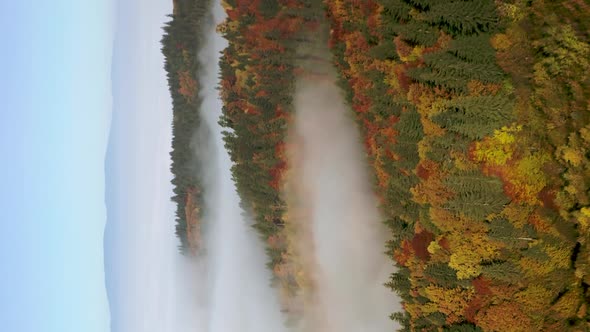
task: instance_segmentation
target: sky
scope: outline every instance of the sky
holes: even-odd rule
[[[161,35],[160,27],[172,9],[169,0],[123,1],[95,0],[21,0],[17,1],[0,1],[0,34],[3,44],[0,54],[0,151],[3,161],[0,165],[0,324],[2,331],[27,332],[103,332],[112,331],[125,331],[118,324],[127,303],[115,302],[140,291],[130,285],[142,273],[142,285],[157,285],[163,271],[172,271],[176,262],[168,257],[176,254],[176,241],[170,228],[162,229],[162,222],[171,220],[169,159],[161,157],[169,151],[171,109],[159,46]],[[152,293],[134,297],[136,303],[150,299],[173,302],[171,290],[152,287]],[[141,254],[161,257],[156,264],[136,259]],[[161,325],[132,331],[166,331]],[[152,243],[151,250],[142,250]]]
[[[178,240],[174,234],[174,205],[171,201],[172,191],[170,165],[172,108],[161,51],[162,28],[172,10],[172,0],[21,0],[0,2],[0,36],[3,40],[0,61],[0,214],[0,330],[15,332],[190,332],[197,326],[198,295],[205,294],[212,303],[210,328],[214,331],[234,330],[246,322],[253,331],[278,331],[282,318],[273,294],[268,287],[269,272],[263,268],[265,257],[255,234],[246,239],[246,224],[237,205],[238,198],[229,175],[229,156],[224,156],[224,183],[224,188],[233,192],[233,197],[223,194],[216,205],[228,227],[242,221],[241,228],[231,227],[236,237],[230,246],[219,240],[211,250],[211,263],[204,269],[178,255]],[[193,277],[210,273],[213,279],[211,295],[202,291]],[[273,319],[269,318],[272,308],[277,309]],[[216,49],[211,47],[212,57],[214,63]],[[210,86],[209,97],[217,91]],[[223,230],[224,238],[233,233]],[[236,209],[227,208],[230,200]],[[211,71],[209,81],[217,77]]]
[[[172,0],[129,0],[117,2],[116,8],[112,74],[113,90],[113,114],[105,165],[106,175],[106,198],[108,218],[105,233],[105,268],[107,289],[111,306],[112,332],[158,332],[167,331],[184,332],[183,327],[176,326],[178,313],[189,308],[177,308],[177,303],[187,303],[178,299],[187,295],[186,289],[176,287],[180,284],[186,284],[185,278],[189,269],[181,259],[177,249],[179,242],[174,233],[174,205],[170,199],[172,195],[170,164],[172,107],[161,52],[162,25],[171,19],[165,16],[172,12]]]
[[[113,39],[113,4],[107,0],[0,1],[0,32],[3,48],[0,53],[0,152],[2,159],[0,170],[0,256],[0,325],[3,331],[28,332],[107,332],[110,319],[105,284],[103,242],[103,234],[106,218],[104,160],[111,117],[112,102],[110,73]]]

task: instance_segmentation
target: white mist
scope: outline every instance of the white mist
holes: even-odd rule
[[[305,309],[303,332],[380,332],[393,330],[396,324],[389,319],[389,315],[400,308],[399,301],[383,286],[393,269],[391,262],[384,254],[386,237],[367,172],[366,161],[358,131],[343,100],[340,89],[335,85],[333,72],[320,78],[304,77],[299,80],[295,97],[295,133],[302,141],[302,151],[301,178],[309,191],[308,204],[311,208],[311,230],[316,266],[311,274],[316,283],[313,306]]]
[[[203,102],[201,109],[202,127],[200,131],[206,135],[196,146],[198,159],[202,170],[205,197],[204,218],[206,258],[202,259],[206,266],[194,281],[207,283],[207,297],[205,313],[205,322],[201,321],[198,326],[206,326],[198,331],[218,332],[280,332],[284,330],[278,299],[270,285],[271,275],[265,264],[267,258],[262,244],[248,220],[243,216],[243,212],[239,206],[239,198],[230,172],[231,162],[222,139],[222,128],[218,123],[223,106],[217,89],[218,83],[220,52],[227,46],[227,42],[215,30],[215,26],[223,21],[225,14],[220,3],[216,2],[212,10],[215,23],[210,26],[207,32],[207,43],[199,55],[204,71],[199,80]],[[204,277],[203,271],[207,271]]]

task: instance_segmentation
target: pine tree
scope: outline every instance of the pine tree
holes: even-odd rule
[[[383,7],[382,15],[384,24],[388,24],[390,22],[397,22],[401,20],[407,20],[410,16],[410,10],[413,8],[402,0],[378,0],[377,2],[381,4]]]
[[[442,26],[450,33],[456,35],[463,34],[467,35],[493,31],[496,27],[499,21],[496,11],[495,3],[491,0],[478,0],[476,1],[462,1],[440,2],[430,7],[430,10],[424,14],[425,20],[430,23]]]
[[[413,45],[420,45],[428,47],[435,44],[439,36],[439,31],[437,28],[430,25],[425,22],[416,20],[412,20],[408,22],[389,26],[390,30],[386,32],[394,35],[398,35],[405,41]]]
[[[502,181],[494,177],[489,177],[475,171],[465,171],[452,174],[444,182],[455,192],[455,196],[444,206],[458,214],[460,213],[476,220],[482,220],[492,213],[499,213],[509,201],[503,191],[503,186]]]
[[[495,63],[492,59],[486,59],[491,61],[480,61],[474,62],[466,61],[446,51],[444,52],[437,52],[426,54],[424,60],[426,66],[441,75],[449,77],[458,77],[467,81],[474,80],[479,80],[483,82],[498,83],[502,81],[505,75],[501,69]],[[464,56],[476,56],[467,52],[470,51],[476,53],[478,49],[472,49],[462,48],[464,49],[455,48],[454,52]]]
[[[458,36],[451,41],[449,47],[446,51],[465,61],[477,63],[496,63],[496,53],[490,43],[491,34],[481,34],[479,35]]]
[[[390,40],[384,40],[374,47],[369,51],[369,55],[374,58],[380,60],[392,60],[394,61],[399,59],[397,53],[395,44]]]
[[[444,105],[445,110],[439,114],[436,115],[431,119],[440,126],[449,130],[466,136],[471,139],[480,139],[493,133],[494,130],[508,124],[512,119],[512,110],[513,104],[511,100],[504,95],[498,95],[494,96],[480,96],[458,97],[448,101]]]

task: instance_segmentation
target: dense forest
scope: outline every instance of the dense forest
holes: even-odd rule
[[[198,78],[201,70],[197,55],[205,40],[203,29],[210,18],[211,1],[200,1],[178,0],[174,2],[174,12],[171,20],[164,28],[165,34],[162,40],[162,51],[165,57],[165,68],[173,104],[173,117],[172,130],[173,134],[171,158],[171,171],[174,177],[172,181],[174,195],[172,199],[176,204],[176,233],[181,242],[179,247],[182,253],[195,255],[199,249],[201,209],[202,203],[202,182],[198,177],[198,172],[194,146],[193,142],[200,123],[199,114],[201,99],[199,95]]]
[[[274,273],[274,283],[281,292],[283,309],[295,318],[302,304],[296,296],[310,286],[289,241],[297,217],[290,213],[284,189],[289,179],[288,136],[293,110],[293,90],[298,76],[320,75],[303,66],[308,60],[336,65],[341,85],[361,132],[383,218],[391,233],[384,249],[397,269],[385,286],[402,297],[404,311],[390,315],[407,331],[582,331],[590,329],[590,247],[590,3],[582,0],[447,0],[225,0],[227,19],[218,29],[230,43],[221,60],[221,92],[224,103],[222,124],[229,129],[224,140],[234,163],[233,172],[244,210],[252,214],[262,239],[267,242],[268,265]],[[172,168],[177,206],[177,230],[183,252],[197,252],[201,191],[196,173],[191,167],[191,141],[198,124],[198,49],[208,1],[178,1],[162,42],[174,108]],[[331,50],[331,56],[316,58],[305,51],[320,44]]]

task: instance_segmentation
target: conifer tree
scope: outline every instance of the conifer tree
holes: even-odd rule
[[[493,96],[480,96],[458,97],[444,103],[444,111],[434,116],[432,120],[440,126],[449,130],[466,136],[471,139],[480,139],[493,133],[494,130],[508,124],[512,118],[512,101],[504,95],[499,95]]]
[[[458,214],[460,213],[476,220],[483,220],[490,214],[500,212],[509,201],[503,191],[503,186],[501,181],[494,177],[487,177],[480,173],[473,171],[457,172],[451,175],[446,179],[445,183],[455,192],[455,196],[446,204],[446,207]]]
[[[450,33],[456,35],[462,34],[467,35],[493,31],[496,27],[499,20],[496,12],[495,3],[491,0],[477,0],[475,1],[463,1],[439,2],[431,6],[429,11],[425,12],[424,16],[426,21],[432,24],[437,24],[443,26]]]

